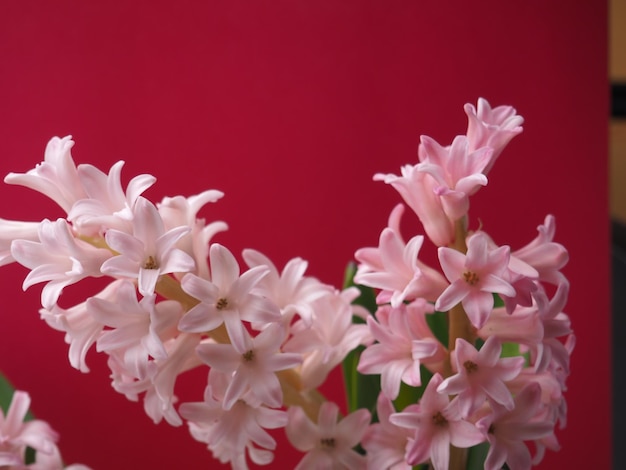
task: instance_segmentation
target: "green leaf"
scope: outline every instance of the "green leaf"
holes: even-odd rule
[[[429,327],[438,341],[447,348],[449,335],[448,328],[448,313],[435,311],[434,313],[430,314],[426,314],[426,320]]]
[[[494,308],[503,307],[505,304],[501,297],[497,294],[494,293],[493,295],[494,299]]]
[[[15,390],[12,385],[4,375],[0,373],[0,406],[5,414],[5,416],[9,407]]]
[[[376,295],[373,289],[366,286],[355,284],[354,279],[357,269],[356,263],[350,262],[347,267],[344,276],[344,281],[343,288],[356,287],[360,290],[360,296],[353,301],[354,305],[359,305],[365,308],[373,315],[374,315],[378,308],[376,301]],[[354,321],[358,323],[364,322],[359,318],[355,318]]]
[[[373,418],[373,422],[377,421],[376,412],[376,402],[381,389],[380,384],[380,375],[364,375],[357,372],[357,366],[364,347],[360,346],[348,354],[344,360],[342,366],[348,406],[350,413],[360,408],[368,409],[372,414]],[[377,311],[376,296],[373,290],[368,287],[355,284],[353,279],[356,272],[356,264],[350,263],[347,267],[344,279],[344,288],[356,286],[362,294],[352,303],[365,307],[372,315]],[[353,316],[353,323],[363,323],[363,319],[359,317]]]
[[[502,351],[500,356],[503,357],[512,357],[519,356],[521,355],[520,348],[518,343],[512,343],[506,342],[502,344]]]
[[[0,372],[0,406],[5,414],[6,414],[11,403],[15,389],[15,388],[7,378]],[[24,418],[25,421],[29,421],[35,419],[33,415],[29,409]]]
[[[476,446],[471,447],[468,452],[467,470],[482,470],[484,467],[484,463],[486,459],[489,448],[488,442],[484,442]]]
[[[398,411],[402,411],[409,405],[418,403],[422,396],[427,385],[430,381],[433,375],[428,369],[421,365],[420,368],[420,374],[422,385],[418,387],[413,387],[401,382],[400,391],[398,396],[394,402],[394,408]]]
[[[342,365],[349,412],[352,412],[360,408],[364,408],[369,410],[374,418],[376,414],[376,404],[378,396],[380,392],[380,375],[366,375],[358,373],[357,368],[361,353],[365,348],[361,346],[350,352],[344,360]],[[378,421],[375,418],[373,422]]]

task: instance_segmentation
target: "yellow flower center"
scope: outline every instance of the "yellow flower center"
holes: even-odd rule
[[[157,262],[154,257],[150,255],[145,261],[143,265],[144,270],[145,269],[149,269],[151,270],[156,269],[159,267]]]
[[[475,363],[469,360],[468,360],[464,362],[463,365],[467,373],[470,374],[477,371],[478,369],[478,365]]]
[[[326,448],[334,448],[335,446],[335,439],[333,438],[321,438],[320,441],[321,447]]]
[[[437,412],[436,414],[432,416],[432,419],[433,423],[437,426],[444,426],[448,423],[447,419],[443,416],[441,412]]]
[[[463,273],[463,277],[465,281],[466,282],[472,286],[479,282],[480,279],[477,273],[471,271],[467,271]]]

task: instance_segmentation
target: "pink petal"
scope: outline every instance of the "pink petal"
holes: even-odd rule
[[[460,251],[445,247],[440,247],[438,250],[438,255],[441,267],[447,279],[452,282],[460,278],[461,274],[465,271],[465,265],[466,257]]]
[[[288,416],[289,420],[287,425],[285,431],[290,443],[297,449],[302,452],[306,452],[314,448],[317,443],[317,428],[306,415],[301,407],[290,407],[288,410]]]
[[[181,319],[178,326],[181,331],[192,333],[202,333],[207,332],[216,328],[223,323],[223,319],[217,312],[214,306],[210,306],[200,303],[187,312]]]
[[[235,258],[229,250],[221,245],[215,243],[210,246],[210,264],[211,268],[212,282],[220,288],[221,290],[226,291],[239,277],[240,270],[237,262]]]
[[[319,411],[318,420],[318,424],[319,432],[320,436],[325,437],[332,437],[334,434],[335,427],[337,423],[337,418],[339,413],[339,409],[336,404],[332,402],[326,401],[321,406]]]
[[[461,420],[450,423],[450,443],[456,447],[463,448],[471,447],[485,441],[485,439],[481,431],[473,424],[465,420]]]
[[[392,400],[396,399],[399,393],[402,376],[403,376],[407,367],[406,362],[400,361],[394,361],[383,366],[381,377],[381,384],[382,390],[385,396]]]
[[[471,291],[463,300],[462,304],[472,325],[477,328],[481,328],[485,324],[493,308],[494,302],[492,293]]]
[[[471,290],[467,283],[460,279],[458,279],[448,286],[438,298],[435,304],[435,309],[438,311],[448,311],[468,296]]]

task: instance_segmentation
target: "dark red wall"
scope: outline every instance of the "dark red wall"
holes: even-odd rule
[[[90,162],[106,170],[117,160],[125,159],[124,179],[146,171],[159,179],[148,195],[155,200],[165,195],[193,194],[207,188],[223,189],[227,197],[202,215],[226,220],[232,229],[218,239],[237,253],[244,247],[259,248],[281,264],[295,255],[310,259],[310,273],[337,285],[355,249],[375,244],[391,207],[399,200],[392,188],[371,181],[374,172],[398,172],[401,164],[415,162],[419,134],[428,134],[445,144],[466,127],[462,105],[483,96],[493,104],[512,104],[526,119],[525,132],[513,141],[490,174],[490,184],[472,200],[472,212],[499,243],[519,247],[535,236],[535,228],[549,211],[557,216],[557,239],[571,250],[571,261],[565,271],[572,285],[568,308],[578,338],[568,390],[569,424],[558,436],[563,451],[548,454],[541,468],[610,468],[610,379],[607,172],[607,117],[606,4],[596,1],[450,2],[332,0],[87,2],[63,0],[54,2],[6,0],[0,6],[0,174],[29,169],[41,160],[46,142],[52,135],[74,134],[76,162]],[[174,468],[201,469],[211,465],[211,455],[183,429],[152,425],[139,404],[129,402],[111,389],[104,359],[94,352],[88,360],[93,372],[87,376],[70,368],[62,334],[51,330],[38,318],[39,288],[20,292],[25,269],[15,266],[1,269],[0,366],[19,388],[31,391],[35,414],[50,421],[62,436],[61,446],[67,462],[80,461],[99,469]],[[1,186],[0,217],[31,220],[62,215],[56,207],[23,188]],[[186,379],[181,394],[193,400],[202,398],[203,374]],[[283,446],[272,468],[292,467],[299,457]],[[342,398],[338,376],[324,390],[337,400]]]

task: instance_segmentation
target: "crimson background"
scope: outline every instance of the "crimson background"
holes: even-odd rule
[[[47,139],[73,133],[75,161],[93,163],[106,171],[116,160],[125,159],[124,180],[143,172],[154,174],[159,182],[146,194],[155,201],[166,195],[193,194],[210,187],[223,190],[227,197],[202,213],[208,219],[225,219],[232,228],[217,239],[238,253],[244,246],[260,249],[281,265],[295,255],[310,260],[310,273],[338,286],[345,265],[357,247],[374,245],[390,209],[399,199],[390,187],[370,181],[374,172],[398,172],[400,165],[414,161],[419,134],[427,134],[446,144],[466,129],[462,105],[483,96],[495,104],[513,104],[526,119],[525,130],[504,153],[490,175],[491,183],[472,200],[472,214],[499,243],[518,247],[530,240],[548,211],[558,218],[557,240],[568,246],[572,259],[566,270],[573,287],[568,307],[578,338],[568,390],[569,424],[558,436],[564,450],[548,454],[540,468],[610,468],[610,374],[608,258],[606,4],[594,0],[521,2],[302,0],[248,1],[24,1],[4,0],[0,5],[0,98],[2,155],[0,173],[28,170],[41,160]],[[110,388],[105,360],[94,352],[88,359],[93,372],[85,375],[70,368],[62,335],[38,320],[39,288],[20,293],[25,270],[12,265],[2,269],[0,366],[19,388],[30,391],[36,415],[50,421],[62,435],[61,446],[67,462],[85,462],[97,469],[204,468],[214,465],[208,453],[181,428],[152,424],[139,404],[128,402]],[[35,220],[62,216],[59,209],[26,189],[5,186],[0,189],[0,217]],[[200,400],[205,374],[190,375],[179,391],[185,399]],[[300,456],[281,446],[272,468],[292,467]],[[343,400],[339,374],[323,389],[332,399]],[[71,288],[61,299],[66,305],[80,297]],[[427,259],[433,259],[433,246],[422,248]]]

